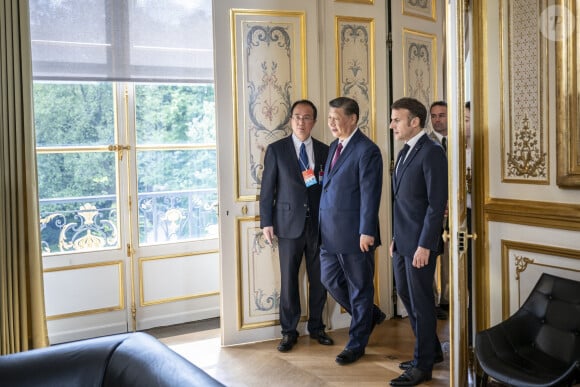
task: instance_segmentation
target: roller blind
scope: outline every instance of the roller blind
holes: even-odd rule
[[[213,81],[213,44],[211,0],[29,0],[33,66],[33,77],[39,80],[78,80],[154,82],[204,82]]]

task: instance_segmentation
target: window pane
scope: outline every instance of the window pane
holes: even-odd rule
[[[136,86],[136,99],[137,145],[156,144],[216,144],[215,123],[214,92],[213,84],[185,86],[181,85],[146,85],[142,84]]]
[[[54,153],[38,155],[38,169],[42,246],[44,254],[93,250],[118,247],[118,233],[119,227],[117,215],[116,182],[115,172],[116,162],[116,152],[101,153],[91,152],[89,153]]]
[[[109,83],[52,83],[34,82],[34,112],[37,147],[72,146],[87,146],[106,145],[114,143],[115,126],[114,127],[113,85]]]
[[[194,150],[147,151],[137,151],[138,168],[140,241],[141,245],[205,238],[217,238],[217,174],[216,153],[215,149],[196,149]]]

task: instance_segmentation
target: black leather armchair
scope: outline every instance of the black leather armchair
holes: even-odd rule
[[[223,385],[193,364],[150,335],[138,332],[77,341],[8,355],[0,356],[0,387],[61,387],[65,386],[76,387],[81,386],[108,387],[142,387],[221,386]]]
[[[480,366],[483,371],[482,386],[486,386],[488,377],[512,386],[550,386],[571,385],[580,379],[580,282],[543,273],[526,301],[515,314],[495,326],[477,333],[475,343],[475,353]]]

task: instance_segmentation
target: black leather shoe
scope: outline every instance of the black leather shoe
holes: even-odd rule
[[[313,333],[310,333],[310,337],[317,340],[320,344],[325,345],[334,345],[334,343],[333,339],[326,334],[324,330],[320,330]]]
[[[376,326],[376,325],[380,325],[386,318],[386,314],[375,305],[373,305],[373,315],[371,331],[372,332]]]
[[[403,370],[407,370],[414,367],[415,365],[414,360],[409,360],[407,361],[402,362],[399,364],[399,368]],[[442,351],[440,351],[436,353],[436,355],[434,361],[435,364],[440,363],[444,361],[444,356]]]
[[[336,361],[339,365],[343,365],[350,364],[356,361],[361,358],[364,354],[364,350],[358,351],[353,350],[349,349],[345,349],[336,357]]]
[[[411,368],[406,370],[403,374],[396,378],[390,381],[390,386],[415,386],[424,382],[431,380],[432,376],[431,371],[423,371],[417,368]]]
[[[279,344],[277,348],[279,352],[286,352],[291,350],[293,346],[297,343],[297,337],[292,335],[283,335],[283,337]]]

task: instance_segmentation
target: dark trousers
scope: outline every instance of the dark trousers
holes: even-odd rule
[[[278,238],[280,263],[281,283],[280,306],[279,305],[280,322],[283,335],[291,335],[298,336],[297,327],[301,316],[300,293],[301,282],[299,276],[300,266],[304,255],[309,282],[308,293],[309,314],[308,327],[309,332],[316,332],[326,327],[323,323],[322,314],[327,295],[326,290],[321,282],[320,258],[317,229],[311,226],[310,218],[306,218],[304,233],[297,239]]]
[[[442,349],[436,332],[437,326],[434,297],[432,285],[436,264],[437,253],[431,252],[428,265],[421,268],[412,267],[413,257],[405,257],[393,251],[393,266],[397,292],[409,315],[410,323],[416,338],[414,353],[415,366],[424,371],[432,371],[436,352]]]
[[[349,331],[349,340],[345,348],[360,351],[364,350],[368,342],[372,327],[374,298],[374,252],[345,254],[332,254],[321,248],[320,256],[322,281],[331,296],[352,316]]]

